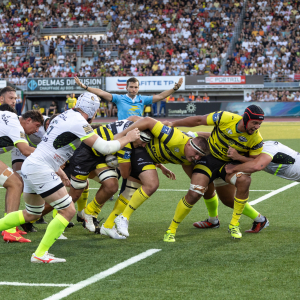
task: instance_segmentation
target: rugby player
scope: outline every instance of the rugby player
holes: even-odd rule
[[[154,119],[147,117],[137,121],[123,132],[129,131],[134,128],[139,128],[141,131],[149,129],[155,138],[144,148],[137,148],[132,155],[132,167],[131,176],[137,180],[142,181],[142,187],[133,182],[126,185],[127,189],[135,190],[130,200],[131,193],[122,193],[122,197],[118,199],[118,205],[121,207],[113,213],[119,216],[114,220],[117,227],[118,232],[125,236],[129,236],[128,229],[129,220],[133,212],[156,191],[159,185],[158,175],[156,169],[156,164],[164,164],[169,163],[182,165],[187,174],[192,173],[192,162],[199,159],[209,153],[209,147],[205,137],[200,136],[193,139],[178,129],[169,127]]]
[[[4,230],[36,219],[40,217],[45,205],[45,201],[59,211],[55,217],[49,224],[42,240],[35,252],[31,257],[31,263],[55,263],[64,262],[67,260],[54,257],[48,253],[49,249],[64,230],[76,212],[74,204],[65,187],[63,181],[68,185],[68,179],[60,167],[73,155],[74,151],[81,141],[103,154],[107,154],[115,152],[122,148],[128,143],[133,141],[140,137],[138,129],[117,140],[111,141],[105,141],[95,134],[88,122],[92,121],[99,106],[99,101],[97,96],[91,93],[84,93],[79,97],[74,110],[68,110],[57,117],[51,122],[46,133],[37,147],[33,154],[24,161],[21,171],[24,184],[24,197],[26,209],[10,213],[0,220],[0,230]]]
[[[29,146],[24,134],[32,134],[36,132],[43,121],[42,115],[37,111],[28,111],[18,118],[17,113],[9,104],[2,104],[0,107],[1,113],[0,124],[0,154],[4,153],[11,150],[15,147],[26,157],[30,155],[36,149]],[[6,210],[6,214],[19,210],[20,200],[22,191],[23,183],[19,175],[1,161],[0,164],[0,185],[7,189],[5,198]],[[19,233],[26,234],[25,232],[20,231],[14,226],[0,230],[4,230],[2,233],[4,241],[15,242],[30,242],[30,240],[23,238]],[[11,96],[12,100],[15,97]],[[14,92],[8,92],[12,94]]]
[[[102,207],[109,198],[117,192],[118,188],[118,175],[117,171],[106,164],[106,156],[82,144],[75,152],[70,162],[71,185],[70,194],[75,202],[78,199],[86,186],[88,178],[93,178],[101,184],[101,186],[92,202],[89,203],[82,213],[78,212],[78,219],[83,218],[85,222],[84,226],[91,232],[95,232],[95,220],[100,212]],[[121,176],[125,179],[129,176],[131,167],[130,159],[132,148],[143,147],[153,138],[146,132],[140,132],[140,139],[138,139],[131,144],[128,144],[116,153],[117,159],[118,159]],[[96,134],[97,134],[105,140],[112,140],[116,135],[121,133],[124,129],[129,127],[137,117],[133,116],[128,119],[118,121],[102,126],[101,126],[94,130]],[[114,238],[123,238],[114,230],[105,232],[105,228],[101,228],[103,234],[110,234],[114,236]]]
[[[15,89],[9,86],[6,87],[2,89],[1,88],[0,95],[0,105],[5,104],[7,104],[13,108],[15,108],[17,96],[16,91]]]
[[[176,231],[179,225],[188,214],[196,202],[203,196],[207,189],[209,184],[219,177],[236,187],[236,194],[234,198],[234,206],[232,218],[228,229],[232,238],[241,239],[242,235],[239,228],[239,220],[249,197],[249,190],[251,179],[247,174],[242,173],[226,174],[225,165],[232,160],[226,155],[230,146],[235,149],[242,155],[254,158],[261,153],[263,145],[262,138],[258,130],[264,119],[264,114],[261,108],[255,105],[251,105],[245,109],[244,117],[225,111],[219,111],[203,116],[188,117],[184,119],[171,122],[170,126],[181,126],[192,127],[202,125],[214,125],[214,128],[208,141],[211,154],[204,157],[197,161],[194,168],[189,191],[186,196],[181,199],[177,206],[174,217],[169,227],[164,236],[164,242],[175,242],[175,237]]]

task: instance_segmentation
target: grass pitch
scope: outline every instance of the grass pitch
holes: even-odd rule
[[[130,237],[123,241],[114,240],[87,232],[80,224],[73,220],[76,226],[65,231],[68,240],[58,240],[49,252],[67,259],[67,263],[50,265],[30,264],[30,257],[36,248],[44,233],[47,225],[36,225],[39,232],[27,235],[33,242],[26,244],[0,243],[0,258],[1,282],[75,284],[122,262],[149,249],[162,249],[151,256],[70,295],[66,299],[206,299],[299,299],[300,264],[299,259],[299,234],[300,226],[297,221],[297,212],[299,208],[299,184],[254,206],[260,212],[269,218],[270,226],[258,234],[244,234],[240,242],[232,241],[227,231],[228,224],[231,218],[232,210],[220,203],[219,212],[221,228],[211,230],[200,230],[192,227],[193,222],[206,219],[207,213],[204,203],[200,200],[179,227],[176,236],[176,243],[163,243],[163,235],[170,223],[178,202],[187,192],[178,190],[188,190],[189,180],[178,165],[168,165],[176,174],[177,180],[172,182],[160,174],[160,189],[172,189],[172,191],[158,191],[133,214],[129,226]],[[265,122],[261,130],[264,139],[275,139],[300,152],[298,123],[269,123]],[[65,287],[19,286],[0,285],[0,299],[17,299],[28,300],[43,299],[59,292]],[[253,174],[249,202],[270,192],[256,190],[276,190],[292,182],[268,174],[264,172]],[[106,219],[115,204],[110,200],[104,207],[99,217]],[[241,231],[249,229],[253,222],[243,215],[241,221]],[[0,215],[4,210],[4,189],[0,189]],[[3,154],[0,159],[10,165],[10,154]],[[96,190],[91,190],[88,201],[92,200]],[[91,182],[91,188],[97,188],[98,184]],[[52,217],[48,215],[45,219],[50,222]]]

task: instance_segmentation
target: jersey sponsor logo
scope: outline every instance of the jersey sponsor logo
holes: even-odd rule
[[[229,134],[229,135],[233,134],[232,130],[228,128],[226,130],[227,134]]]
[[[12,116],[6,116],[4,113],[1,117],[3,121],[4,123],[5,121],[6,126],[9,122],[9,120],[8,119]]]
[[[215,123],[219,120],[220,116],[220,113],[214,113],[212,119],[213,117],[213,122]]]
[[[247,142],[248,141],[246,137],[243,136],[239,136],[238,138],[240,142]]]
[[[25,135],[24,132],[20,132],[20,138],[25,139]]]
[[[136,161],[143,161],[143,158],[140,158]]]
[[[171,130],[171,128],[165,125],[164,125],[161,131],[161,132],[165,134],[169,134]]]
[[[86,134],[88,134],[92,132],[93,132],[93,130],[91,126],[87,124],[88,125],[84,125],[83,128]]]
[[[258,144],[256,145],[251,149],[256,150],[263,147],[263,142],[262,141]]]
[[[130,151],[126,151],[123,157],[125,159],[130,159],[131,155],[131,152]]]
[[[174,150],[174,152],[178,153],[180,150],[178,147],[175,147]]]
[[[67,118],[67,116],[66,115],[67,111],[63,113],[58,116],[63,119],[65,122]]]

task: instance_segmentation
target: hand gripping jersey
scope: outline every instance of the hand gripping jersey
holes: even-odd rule
[[[0,114],[0,154],[2,154],[9,151],[13,149],[16,144],[20,142],[24,142],[27,143],[24,130],[19,121],[18,116],[14,113],[7,111],[1,111]]]
[[[279,142],[275,141],[268,141],[264,143],[262,153],[267,154],[272,157],[272,161],[267,165],[267,167],[263,170],[273,175],[278,176],[285,179],[297,181],[300,181],[300,155],[299,153],[284,145]]]
[[[37,148],[27,159],[34,163],[45,164],[58,171],[59,167],[72,157],[75,150],[80,144],[84,140],[95,134],[92,128],[79,112],[75,110],[67,110],[52,120],[47,131],[38,145]]]
[[[155,163],[160,163],[164,164],[168,163],[177,164],[191,165],[191,162],[188,161],[185,156],[184,151],[185,146],[191,138],[176,128],[169,127],[165,125],[158,121],[151,131],[155,138],[145,147],[150,156]]]
[[[115,135],[122,132],[130,126],[133,122],[126,119],[122,120],[121,120],[105,125],[106,126],[101,126],[94,130],[95,133],[105,140],[109,141],[114,139],[114,135]],[[130,162],[131,153],[132,147],[130,143],[124,147],[124,148],[113,154],[117,156],[118,160],[119,163]],[[100,156],[104,156],[93,148],[92,149],[95,155]]]
[[[263,145],[263,140],[258,130],[254,132],[254,134],[248,136],[247,132],[237,132],[237,126],[240,121],[242,117],[236,114],[224,111],[219,111],[209,114],[207,117],[207,124],[215,126],[208,140],[209,145],[211,153],[214,157],[221,160],[226,162],[231,160],[227,155],[227,153],[229,146],[237,150],[240,155],[258,155],[261,153]]]

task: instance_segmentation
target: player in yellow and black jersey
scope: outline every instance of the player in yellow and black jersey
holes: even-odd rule
[[[86,146],[82,143],[70,160],[71,186],[69,194],[75,202],[80,196],[87,184],[87,179],[90,178],[102,183],[92,202],[90,202],[82,212],[78,211],[78,219],[83,218],[85,222],[85,227],[90,231],[94,232],[96,228],[95,227],[93,218],[96,218],[105,202],[118,191],[118,174],[115,168],[109,166],[106,162],[106,156],[100,153],[94,149]],[[118,160],[120,173],[123,178],[127,178],[129,176],[131,168],[131,153],[133,148],[146,146],[146,142],[140,139],[130,144],[130,143],[114,154]],[[99,135],[102,139],[109,141],[114,139],[114,136],[122,131],[134,122],[127,120],[120,120],[94,129],[94,132]],[[145,137],[145,133],[141,133],[141,138]],[[117,237],[118,238],[117,232],[113,232]]]
[[[131,162],[132,166],[131,175],[131,180],[127,182],[125,190],[118,199],[114,210],[114,214],[119,216],[114,220],[118,231],[125,236],[129,236],[128,229],[129,220],[133,212],[156,191],[159,185],[158,175],[156,170],[156,166],[162,169],[163,173],[169,176],[168,171],[161,164],[171,163],[174,164],[181,164],[184,168],[186,172],[192,171],[192,162],[199,159],[203,156],[209,153],[209,147],[205,137],[200,136],[193,139],[176,128],[169,127],[154,119],[146,117],[139,120],[128,128],[124,132],[137,128],[142,131],[148,129],[153,134],[154,138],[145,148],[138,148],[133,150]]]
[[[245,111],[243,117],[237,115],[229,112],[221,111],[215,112],[208,115],[202,116],[191,117],[173,122],[171,126],[184,126],[191,127],[201,125],[213,125],[214,128],[208,141],[211,153],[197,161],[193,171],[190,188],[186,196],[181,199],[178,205],[172,222],[164,237],[164,241],[169,242],[175,242],[175,234],[179,224],[187,215],[193,206],[204,194],[210,182],[219,177],[227,182],[236,186],[236,192],[232,219],[229,226],[229,230],[233,238],[240,239],[242,236],[238,226],[241,213],[242,213],[248,199],[251,180],[249,176],[241,173],[227,176],[224,166],[232,160],[226,155],[230,153],[230,147],[236,149],[240,154],[249,156],[254,158],[261,153],[263,145],[261,136],[258,130],[264,119],[264,113],[261,108],[255,105],[250,105]],[[209,199],[211,208],[217,206],[218,198]]]

